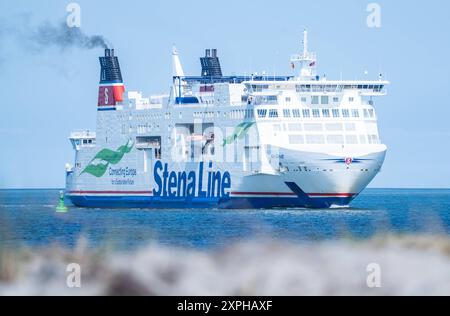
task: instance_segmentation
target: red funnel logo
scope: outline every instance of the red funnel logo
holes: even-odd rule
[[[123,94],[125,89],[123,85],[112,85],[110,86],[100,86],[99,89],[98,102],[98,106],[112,106],[116,105],[117,102],[122,102],[123,100]]]
[[[114,89],[114,98],[116,102],[122,102],[123,100],[123,96],[124,90],[125,90],[123,85],[117,85],[113,87]]]
[[[112,86],[101,86],[100,88],[99,86],[98,106],[110,106],[115,105],[114,92],[114,87]]]

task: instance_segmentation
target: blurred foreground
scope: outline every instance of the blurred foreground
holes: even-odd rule
[[[56,247],[49,249],[26,249],[16,250],[4,249],[0,251],[0,295],[450,295],[450,238],[443,236],[411,236],[379,236],[367,241],[354,241],[350,240],[315,242],[295,244],[291,242],[260,240],[241,242],[222,249],[205,251],[165,247],[154,244],[128,252],[117,252],[105,249],[95,251],[87,247],[86,240],[81,239],[74,251]],[[70,274],[66,269],[69,263],[78,263],[81,268],[81,288],[69,288],[65,281]],[[381,288],[369,288],[366,281],[370,274],[366,268],[373,263],[378,264],[381,269]]]

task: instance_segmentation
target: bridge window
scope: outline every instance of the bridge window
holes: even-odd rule
[[[296,91],[299,92],[310,92],[311,90],[311,85],[297,85],[296,87]]]
[[[339,109],[333,109],[332,111],[334,119],[335,118],[339,118],[340,116],[340,114]]]
[[[301,117],[300,112],[300,110],[298,109],[294,109],[293,111],[293,115],[295,118],[299,118]]]
[[[367,109],[363,109],[363,112],[364,118],[369,118],[369,113]]]
[[[278,99],[277,96],[276,96],[270,95],[272,96],[267,96],[267,102],[271,104],[277,103]]]
[[[257,112],[259,118],[265,118],[267,114],[267,110],[265,109],[258,109]]]
[[[288,109],[284,109],[283,112],[283,116],[286,118],[290,118],[291,116],[291,111]]]
[[[263,92],[261,91],[266,90],[270,87],[267,85],[252,85],[251,87],[254,92]]]
[[[275,109],[270,109],[269,112],[269,118],[278,118],[278,111]]]
[[[330,110],[328,109],[323,109],[322,112],[322,116],[325,118],[329,118],[330,116]]]
[[[352,117],[357,118],[361,117],[360,116],[359,110],[357,109],[352,109]]]
[[[319,109],[313,109],[312,112],[314,118],[320,118],[320,113]]]
[[[384,86],[385,85],[378,85],[374,86],[374,91],[377,92],[381,92],[383,90]]]
[[[305,118],[310,118],[310,110],[308,109],[303,109],[302,111],[304,119]]]
[[[342,111],[342,115],[344,118],[348,118],[350,117],[349,110],[347,109],[343,109]]]

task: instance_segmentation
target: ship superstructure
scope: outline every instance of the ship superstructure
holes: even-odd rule
[[[173,48],[173,84],[169,94],[144,98],[140,92],[125,92],[119,64],[113,50],[107,49],[104,57],[100,57],[101,75],[97,108],[97,133],[86,131],[73,133],[70,138],[75,152],[75,163],[67,166],[66,193],[75,205],[86,207],[189,208],[199,207],[240,208],[303,207],[320,208],[348,205],[371,181],[381,169],[386,153],[386,146],[381,143],[374,106],[374,97],[385,95],[388,82],[383,79],[358,81],[330,80],[316,76],[317,56],[308,51],[308,38],[305,30],[302,53],[291,57],[292,67],[298,70],[298,76],[223,76],[217,50],[207,50],[201,61],[201,76],[185,76],[177,49]]]

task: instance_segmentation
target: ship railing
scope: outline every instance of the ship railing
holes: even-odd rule
[[[384,90],[376,91],[363,91],[359,94],[362,96],[383,96],[387,95],[387,89],[382,89]]]
[[[295,77],[291,76],[279,76],[263,75],[265,76],[257,75],[240,75],[236,76],[223,76],[219,77],[207,76],[193,76],[177,77],[173,77],[174,83],[178,78],[187,83],[204,84],[224,83],[237,84],[246,82],[259,81],[289,81]]]
[[[319,81],[314,83],[304,83],[296,85],[296,91],[299,93],[309,93],[313,92],[324,93],[340,93],[343,91],[352,90],[356,90],[362,93],[369,95],[382,95],[386,94],[386,88],[384,83],[358,84],[353,85],[347,84],[320,82]]]
[[[71,133],[70,135],[70,139],[95,139],[96,137],[96,133],[88,130],[79,130],[81,131],[76,131]]]

